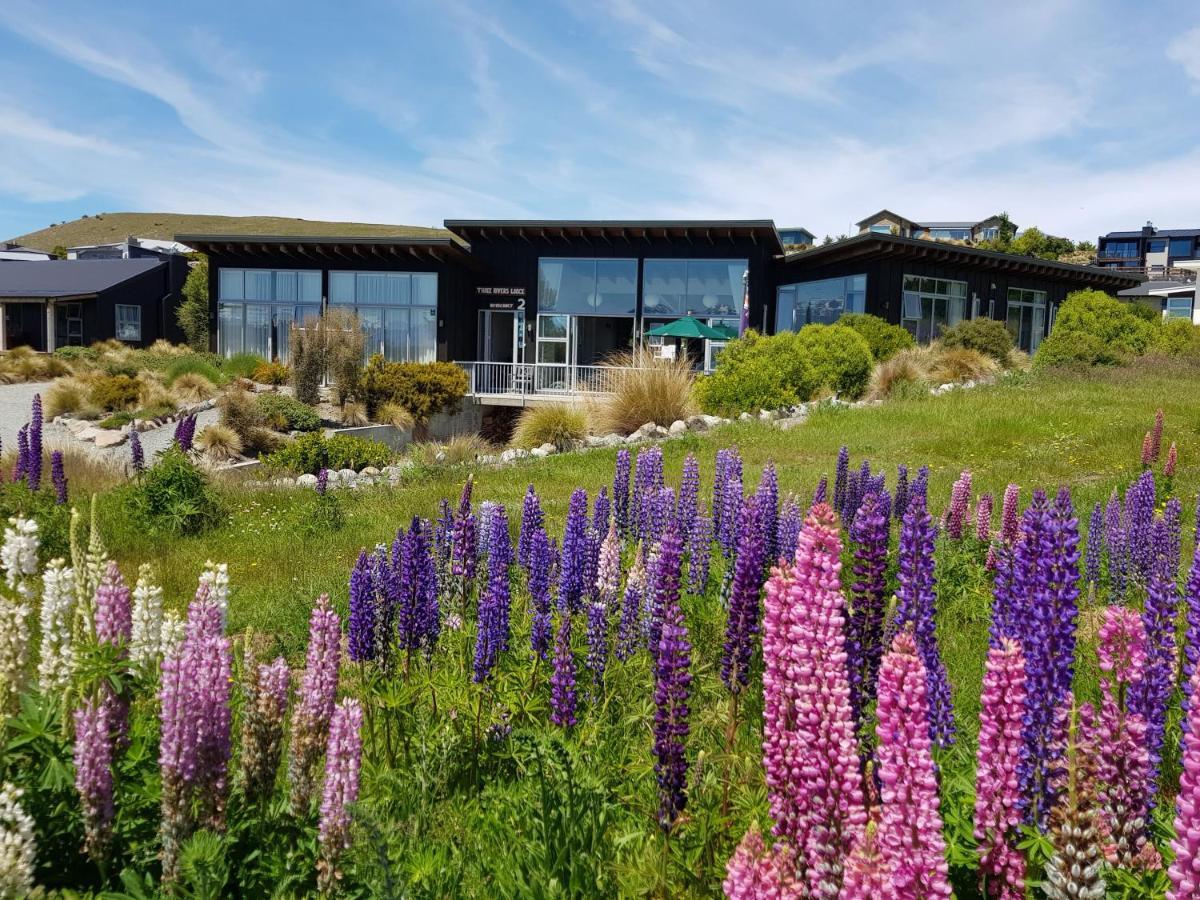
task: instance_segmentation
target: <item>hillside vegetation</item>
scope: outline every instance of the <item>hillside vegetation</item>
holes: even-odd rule
[[[432,237],[450,235],[443,229],[417,226],[326,221],[268,216],[228,216],[197,214],[121,212],[97,214],[56,225],[9,239],[19,244],[48,251],[58,246],[68,247],[121,241],[130,236],[170,240],[183,233],[219,233],[306,236]]]

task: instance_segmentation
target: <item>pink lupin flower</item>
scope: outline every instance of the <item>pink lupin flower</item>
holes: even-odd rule
[[[991,538],[991,521],[993,510],[993,496],[989,493],[985,493],[979,497],[976,508],[976,538],[982,542],[988,542]]]
[[[350,846],[350,818],[348,807],[357,800],[360,784],[363,711],[359,701],[347,697],[335,709],[330,722],[326,752],[325,773],[320,814],[318,838],[320,847],[318,863],[318,882],[322,893],[329,893],[340,877],[337,867],[338,857]]]
[[[866,818],[847,672],[843,630],[845,603],[839,582],[841,548],[836,517],[827,503],[813,506],[800,533],[794,565],[774,569],[768,582],[763,634],[764,674],[764,765],[775,834],[789,841],[803,857],[810,888],[841,884],[842,864],[859,838]]]
[[[1175,839],[1170,842],[1176,856],[1167,873],[1172,885],[1166,895],[1169,900],[1181,900],[1200,896],[1200,668],[1197,668],[1188,687],[1191,699],[1187,715],[1189,727],[1184,734],[1180,786],[1176,801],[1176,813],[1174,821]]]
[[[879,820],[877,811],[864,830],[861,840],[856,844],[846,863],[844,881],[839,900],[899,900],[893,887],[886,863],[881,852],[878,839]]]
[[[1148,431],[1144,436],[1141,453],[1141,463],[1144,467],[1148,467],[1152,463],[1155,458],[1152,433]]]
[[[131,640],[132,628],[132,607],[131,594],[121,575],[116,562],[109,561],[95,594],[95,624],[96,636],[99,641],[117,647],[126,647]]]
[[[945,523],[947,532],[952,538],[962,539],[968,516],[972,482],[972,476],[969,470],[964,470],[952,487],[950,503],[945,514]]]
[[[1001,523],[1001,542],[1010,547],[1014,545],[1020,535],[1019,508],[1019,485],[1010,483],[1006,488],[1003,499]]]
[[[1018,764],[1023,743],[1022,732],[1026,691],[1025,658],[1019,642],[1005,639],[998,648],[989,649],[982,690],[977,760],[975,816],[975,837],[981,849],[980,878],[986,884],[988,896],[1016,900],[1024,897],[1025,860],[1015,841],[1021,818],[1018,806],[1020,787]]]
[[[106,857],[111,836],[114,813],[112,759],[113,748],[105,704],[88,698],[74,713],[75,741],[73,758],[75,769],[75,784],[81,798],[85,831],[85,849],[90,857],[98,863]]]
[[[1150,461],[1157,461],[1161,452],[1162,439],[1164,427],[1164,415],[1163,411],[1160,407],[1156,412],[1153,426],[1151,432]]]
[[[1170,478],[1174,477],[1177,466],[1178,453],[1176,444],[1172,442],[1169,448],[1164,466],[1164,473],[1165,477]]]
[[[926,674],[911,633],[903,631],[896,635],[890,652],[884,656],[879,675],[877,717],[877,755],[882,805],[879,834],[880,852],[891,875],[893,887],[901,897],[951,897],[943,825],[940,814],[937,777],[931,751]]]
[[[310,629],[305,668],[298,693],[298,700],[293,718],[288,773],[291,788],[290,797],[293,810],[300,812],[310,807],[318,760],[326,742],[338,686],[341,654],[341,637],[339,617],[332,607],[328,595],[322,594],[310,616]]]
[[[795,853],[785,841],[779,841],[770,849],[766,849],[761,832],[755,822],[747,832],[727,864],[727,876],[723,884],[724,894],[731,900],[800,900],[806,896],[804,886],[796,874]]]

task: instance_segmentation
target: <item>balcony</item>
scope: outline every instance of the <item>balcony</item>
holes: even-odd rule
[[[614,376],[623,370],[618,367],[603,365],[576,365],[549,363],[520,363],[477,361],[456,361],[467,373],[469,383],[467,395],[497,405],[520,406],[554,403],[577,397],[585,393],[611,393]]]

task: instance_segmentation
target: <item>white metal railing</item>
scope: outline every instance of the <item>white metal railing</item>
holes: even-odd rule
[[[573,395],[583,392],[610,393],[613,389],[613,379],[626,368],[603,365],[575,365],[548,363],[521,363],[478,361],[458,361],[458,365],[467,372],[469,383],[468,394],[475,396]]]

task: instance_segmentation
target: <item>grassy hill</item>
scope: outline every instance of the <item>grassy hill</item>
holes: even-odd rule
[[[99,213],[9,239],[20,244],[48,251],[59,245],[67,247],[120,241],[132,235],[144,238],[172,239],[179,233],[202,233],[341,236],[412,237],[448,236],[444,229],[401,225],[337,222],[266,216],[249,216],[241,217],[197,214],[163,213],[123,213]]]

